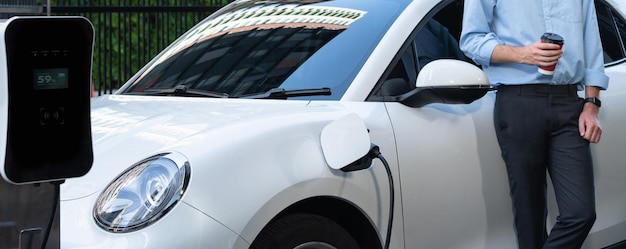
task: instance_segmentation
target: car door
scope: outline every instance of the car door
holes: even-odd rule
[[[418,108],[409,107],[397,102],[385,102],[395,135],[400,176],[399,182],[402,193],[403,216],[407,248],[515,248],[515,235],[513,231],[512,216],[506,173],[500,154],[492,124],[493,92],[489,92],[486,96],[468,105],[431,104]],[[379,95],[400,95],[410,90],[415,84],[415,79],[421,67],[433,60],[444,58],[468,61],[458,49],[462,8],[462,1],[444,1],[421,22],[411,39],[400,54],[397,64],[389,70],[379,89]]]
[[[460,35],[463,1],[443,1],[422,20],[396,58],[396,63],[389,68],[369,100],[384,100],[395,133],[400,176],[399,183],[402,193],[402,205],[406,248],[516,248],[516,240],[513,224],[513,215],[505,166],[501,158],[492,122],[492,111],[496,93],[492,91],[473,103],[457,105],[447,104],[430,104],[419,108],[409,107],[395,101],[388,96],[398,96],[411,90],[421,67],[433,59],[450,58],[472,62],[454,50]],[[595,165],[598,219],[583,248],[598,248],[614,244],[626,239],[622,231],[626,231],[626,181],[621,180],[626,174],[626,154],[617,152],[626,145],[626,134],[618,129],[626,126],[624,104],[626,67],[622,63],[625,53],[621,31],[624,22],[615,21],[621,17],[605,1],[597,1],[599,16],[604,46],[612,45],[607,58],[607,73],[611,78],[610,89],[602,93],[603,107],[601,111],[601,120],[605,135],[601,143],[592,145]],[[549,209],[549,227],[553,224],[558,213],[553,198],[550,194]],[[456,70],[451,68],[450,73],[454,74]]]

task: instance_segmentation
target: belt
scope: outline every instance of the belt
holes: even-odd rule
[[[497,92],[508,93],[514,93],[520,95],[546,95],[550,94],[554,95],[573,96],[578,96],[578,88],[577,84],[562,85],[540,84],[525,84],[521,85],[497,85]]]

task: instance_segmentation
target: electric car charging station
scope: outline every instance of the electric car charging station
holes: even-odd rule
[[[14,17],[0,21],[0,116],[0,171],[2,175],[0,182],[0,242],[0,248],[59,248],[58,216],[59,186],[65,179],[83,176],[90,170],[93,160],[90,120],[90,88],[93,45],[93,27],[90,21],[82,17],[47,17]]]

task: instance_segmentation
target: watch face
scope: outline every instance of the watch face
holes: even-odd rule
[[[589,97],[591,98],[587,98],[586,97],[585,102],[590,102],[598,106],[599,107],[601,107],[601,100],[600,102],[599,98],[595,97]]]

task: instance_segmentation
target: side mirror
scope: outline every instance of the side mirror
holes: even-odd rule
[[[366,127],[362,119],[355,114],[349,114],[330,123],[323,129],[320,136],[321,148],[326,161],[329,166],[334,169],[339,169],[343,171],[354,171],[369,168],[371,165],[371,159],[367,161],[366,157],[369,152],[371,147],[370,138]]]
[[[458,104],[468,104],[484,96],[491,88],[486,75],[481,69],[474,65],[463,61],[450,59],[440,59],[429,63],[420,71],[416,81],[416,88],[409,92],[400,96],[399,102],[408,106],[415,107],[421,107],[428,104],[435,103]]]

